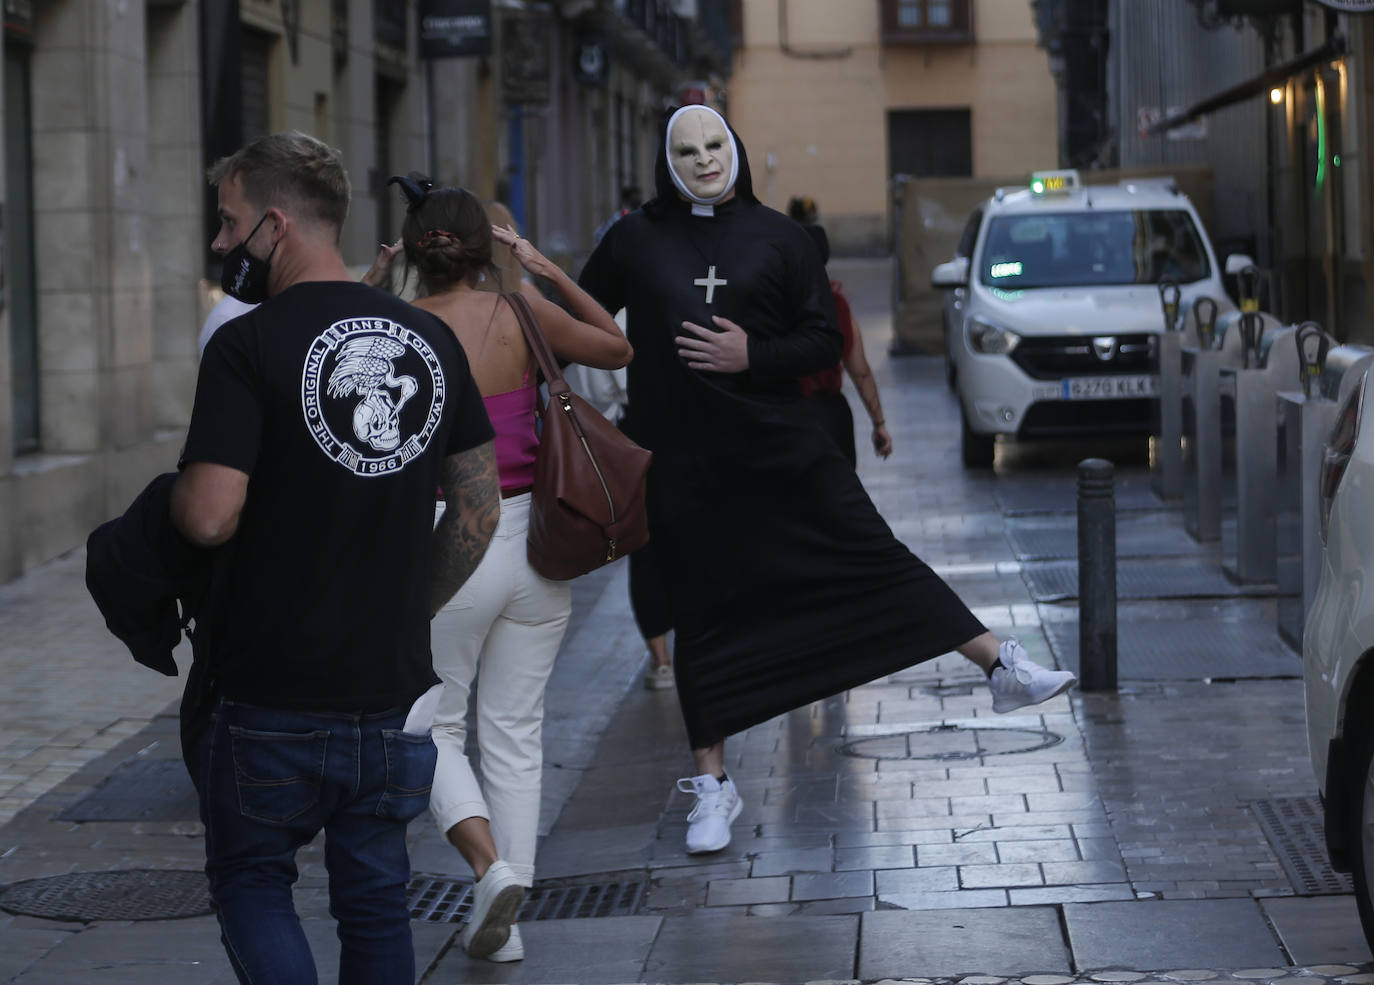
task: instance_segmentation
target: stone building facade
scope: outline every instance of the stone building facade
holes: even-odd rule
[[[219,269],[207,246],[215,231],[214,198],[204,178],[206,166],[258,133],[298,128],[341,149],[355,192],[343,243],[345,260],[361,271],[399,230],[403,210],[386,177],[414,169],[512,203],[528,234],[570,260],[590,247],[591,232],[616,205],[620,183],[648,181],[656,116],[684,81],[729,71],[731,4],[721,0],[477,0],[3,0],[4,44],[0,59],[0,139],[4,148],[0,199],[0,582],[81,545],[93,527],[121,511],[152,476],[175,468],[195,388],[198,328],[217,295]],[[422,42],[423,17],[456,9],[472,14],[489,37],[483,54],[430,58]],[[504,47],[525,22],[524,48]]]
[[[1038,47],[1030,0],[878,0],[866,3],[836,3],[831,0],[749,0],[744,7],[743,33],[726,99],[729,115],[749,149],[756,190],[764,202],[782,210],[793,195],[811,195],[817,202],[834,248],[839,252],[884,253],[890,248],[890,183],[895,176],[1007,178],[1058,165],[1055,89],[1046,52]]]

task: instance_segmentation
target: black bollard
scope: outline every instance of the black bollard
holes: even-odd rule
[[[1116,541],[1112,462],[1101,459],[1086,459],[1078,465],[1078,541],[1080,632],[1079,686],[1084,691],[1113,691],[1117,688]]]

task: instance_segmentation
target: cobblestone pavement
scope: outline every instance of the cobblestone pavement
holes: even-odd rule
[[[469,961],[456,944],[455,922],[413,921],[422,983],[908,982],[971,985],[1074,985],[1081,982],[1372,983],[1374,970],[1347,887],[1304,884],[1303,873],[1325,861],[1275,844],[1275,818],[1313,802],[1297,656],[1281,653],[1249,666],[1227,629],[1273,622],[1272,600],[1225,595],[1122,600],[1122,686],[1115,694],[1071,694],[1009,716],[993,716],[980,672],[951,654],[778,718],[729,740],[728,766],[746,801],[731,847],[711,857],[687,857],[682,843],[690,801],[672,783],[690,769],[674,694],[639,687],[642,648],[630,622],[622,564],[576,584],[576,614],[550,688],[538,894],[637,886],[633,905],[591,918],[555,913],[522,923],[528,958],[511,966]],[[79,551],[0,589],[0,769],[0,894],[25,880],[127,869],[194,870],[201,864],[200,826],[185,806],[138,822],[60,820],[113,773],[177,760],[174,711],[180,684],[136,666],[106,632],[84,592]],[[1218,552],[1179,544],[1180,518],[1149,497],[1141,442],[1001,447],[996,473],[969,474],[959,465],[957,414],[937,359],[887,357],[886,265],[838,263],[865,334],[898,450],[879,463],[860,437],[861,475],[894,532],[942,574],[995,633],[1019,636],[1037,661],[1065,662],[1075,599],[1031,590],[1049,554],[1035,546],[1072,511],[1072,464],[1094,453],[1117,462],[1123,572],[1133,572],[1130,543],[1152,564],[1167,554],[1186,571],[1220,566]],[[232,982],[211,918],[65,921],[0,912],[0,983]],[[336,973],[320,844],[304,850],[296,900],[326,981]],[[424,818],[410,834],[416,879],[462,890],[471,874]]]

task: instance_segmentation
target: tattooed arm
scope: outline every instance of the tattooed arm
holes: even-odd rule
[[[446,457],[441,467],[440,484],[447,507],[434,530],[434,545],[430,585],[430,606],[431,618],[457,592],[476,568],[487,548],[499,518],[499,485],[493,443],[489,441],[474,448]]]

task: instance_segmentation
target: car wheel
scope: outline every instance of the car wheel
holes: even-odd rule
[[[972,469],[988,469],[993,466],[995,436],[978,434],[971,429],[965,412],[961,409],[961,442],[962,460],[964,467]]]
[[[1366,726],[1361,734],[1352,768],[1347,775],[1350,824],[1349,845],[1356,899],[1361,922],[1368,945],[1374,950],[1374,875],[1374,727]]]

